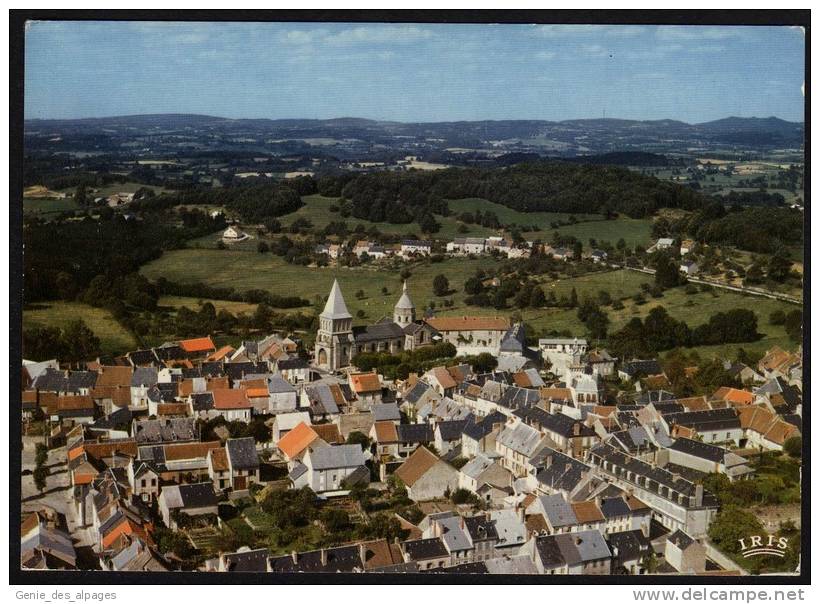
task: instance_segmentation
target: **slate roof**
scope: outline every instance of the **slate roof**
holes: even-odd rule
[[[620,369],[623,372],[633,378],[640,375],[655,375],[660,374],[663,372],[659,362],[655,359],[648,360],[634,360],[624,363]]]
[[[651,547],[651,543],[641,530],[631,530],[619,532],[609,534],[607,538],[614,557],[622,564],[627,562],[640,560],[649,553]]]
[[[449,441],[460,440],[464,429],[466,427],[468,420],[459,420],[443,421],[436,424],[436,429],[443,441]]]
[[[497,403],[497,404],[506,408],[514,410],[522,408],[528,408],[536,406],[540,401],[540,393],[536,390],[512,386],[503,392]]]
[[[402,547],[410,560],[415,561],[421,561],[435,558],[448,557],[450,556],[442,540],[437,538],[429,538],[406,541],[402,543]]]
[[[171,418],[167,419],[151,419],[135,421],[133,425],[133,435],[139,446],[152,443],[161,443],[196,440],[198,436],[195,418]]]
[[[336,414],[340,412],[338,405],[344,403],[344,395],[335,383],[336,389],[327,384],[322,383],[314,386],[309,386],[304,389],[311,406],[311,414],[315,415]]]
[[[703,411],[697,411],[665,414],[663,417],[668,425],[675,424],[692,428],[698,431],[733,429],[740,428],[741,424],[737,413],[734,408],[728,408],[714,409]]]
[[[694,543],[696,543],[694,539],[686,533],[679,529],[668,536],[667,540],[680,549],[684,550]]]
[[[254,550],[224,554],[222,558],[227,572],[267,572],[267,561],[270,551],[266,548],[262,548]]]
[[[426,444],[432,442],[434,438],[432,427],[428,424],[401,424],[397,426],[397,431],[399,442],[405,443]]]
[[[309,453],[312,467],[316,470],[322,470],[338,468],[348,468],[363,465],[365,461],[360,444],[343,445],[322,447],[310,450]]]
[[[429,393],[436,398],[440,398],[440,395],[427,383],[420,381],[415,384],[411,390],[404,395],[404,401],[414,405],[418,403],[425,394]]]
[[[213,506],[219,502],[211,482],[205,482],[206,483],[184,484],[177,487],[185,508],[193,508]]]
[[[371,408],[371,412],[374,422],[383,421],[401,421],[401,415],[397,403],[381,403],[379,404],[374,404]]]
[[[463,433],[474,440],[478,441],[485,437],[492,432],[494,424],[499,424],[504,425],[507,419],[505,415],[499,411],[495,411],[482,418],[478,419],[474,422],[467,422],[464,428]]]
[[[297,553],[295,563],[292,555],[287,555],[269,558],[269,564],[272,572],[296,573],[301,572],[309,573],[313,572],[318,573],[322,572],[333,573],[352,573],[357,569],[361,569],[363,565],[361,558],[359,545],[357,544],[299,553]]]
[[[571,505],[559,494],[543,496],[538,498],[546,518],[555,529],[578,525],[578,520]]]
[[[296,392],[296,390],[290,383],[285,380],[278,374],[275,374],[268,379],[268,391],[273,394],[289,393]]]
[[[130,362],[136,367],[155,364],[158,360],[152,350],[138,350],[130,352],[126,355]]]
[[[642,406],[651,403],[661,403],[665,401],[674,401],[676,397],[674,394],[665,390],[645,390],[638,395],[635,400],[635,403]]]
[[[297,357],[293,357],[291,358],[278,359],[277,364],[277,368],[280,370],[285,370],[304,369],[310,367],[307,361],[301,358]]]
[[[192,404],[194,412],[208,411],[214,408],[214,400],[212,392],[205,392],[203,393],[195,393],[191,395],[192,399]]]
[[[158,373],[156,367],[136,367],[131,380],[131,387],[152,386],[158,384]]]
[[[232,467],[235,470],[254,470],[258,468],[260,464],[255,442],[254,437],[243,437],[245,438],[227,439],[225,446],[226,451]]]
[[[496,527],[496,522],[482,513],[481,515],[466,517],[464,519],[464,529],[468,534],[473,543],[485,541],[492,541],[497,540],[499,536]]]
[[[717,463],[723,463],[728,450],[721,447],[716,446],[686,438],[679,438],[668,448],[670,449],[711,461]]]
[[[562,453],[549,449],[545,449],[539,455],[544,454],[552,459],[548,467],[539,463],[537,467],[541,468],[536,475],[537,481],[553,489],[569,492],[573,491],[582,481],[584,473],[590,469],[587,465]],[[536,463],[535,458],[532,463]]]
[[[352,331],[356,342],[364,344],[369,342],[380,341],[395,339],[403,339],[405,334],[403,328],[397,324],[392,322],[382,322],[365,326],[355,326]]]
[[[522,423],[518,423],[514,426],[508,425],[502,430],[497,437],[496,442],[501,444],[516,452],[521,454],[526,458],[532,457],[540,445],[543,438],[539,431]]]

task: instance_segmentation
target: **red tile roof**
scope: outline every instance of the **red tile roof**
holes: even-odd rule
[[[226,410],[231,409],[242,409],[252,407],[248,399],[246,389],[238,388],[240,389],[216,389],[211,391],[213,396],[214,404],[214,408]]]
[[[186,352],[192,353],[193,352],[202,352],[215,351],[216,348],[210,336],[179,341],[179,346]]]
[[[277,445],[281,452],[285,454],[288,458],[293,459],[302,452],[314,441],[320,436],[309,426],[303,422],[301,422],[280,439]]]

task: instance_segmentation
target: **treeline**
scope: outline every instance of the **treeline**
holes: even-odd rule
[[[619,358],[648,358],[660,351],[669,350],[674,348],[733,343],[752,342],[760,338],[757,328],[757,317],[752,310],[739,308],[713,314],[707,322],[692,329],[683,321],[677,320],[670,316],[664,307],[660,306],[651,309],[644,321],[637,317],[633,318],[620,330],[609,335],[609,347]]]
[[[246,222],[263,223],[268,219],[284,215],[296,211],[302,204],[300,196],[316,191],[311,179],[295,179],[290,181],[258,183],[216,188],[195,188],[168,193],[149,199],[145,199],[134,205],[134,209],[147,211],[172,208],[181,205],[209,205],[222,206],[237,211]]]
[[[310,301],[297,296],[282,296],[258,289],[253,289],[239,292],[232,288],[223,288],[210,286],[203,283],[179,283],[170,281],[164,277],[160,277],[154,282],[160,295],[222,300],[241,302],[252,304],[264,304],[276,308],[296,308],[310,305]]]
[[[804,215],[800,210],[783,207],[758,207],[727,209],[722,203],[712,202],[689,215],[668,223],[668,234],[672,236],[687,236],[706,243],[730,245],[757,253],[774,253],[787,246],[803,243]]]
[[[126,220],[122,215],[113,214],[94,219],[89,217],[79,221],[32,221],[25,223],[23,231],[24,253],[24,289],[26,302],[41,300],[72,299],[89,285],[92,279],[98,275],[112,281],[123,275],[135,272],[144,264],[159,257],[164,250],[182,247],[187,239],[205,234],[211,227],[203,226],[192,230],[173,227],[160,216],[146,216],[141,220]]]
[[[327,177],[319,190],[340,190],[341,195],[352,202],[353,215],[363,219],[401,223],[419,221],[420,217],[432,214],[448,215],[447,200],[474,197],[483,198],[523,212],[543,211],[569,213],[623,213],[636,218],[652,215],[659,208],[666,207],[696,210],[704,205],[706,198],[689,188],[655,179],[620,167],[543,161],[492,169],[462,168],[428,172],[381,172],[342,177],[348,182],[332,188],[328,181],[335,177]]]
[[[22,349],[24,358],[35,361],[40,361],[56,359],[62,362],[79,362],[95,358],[100,354],[101,348],[100,340],[82,320],[78,319],[69,323],[63,328],[47,326],[30,328],[23,331],[22,336]]]
[[[783,195],[779,193],[773,193],[766,191],[733,191],[722,197],[727,205],[750,206],[782,206],[786,203]]]
[[[386,352],[378,353],[361,353],[353,357],[352,364],[363,371],[370,371],[375,370],[389,379],[406,379],[411,372],[420,373],[427,370],[435,362],[453,359],[456,355],[456,347],[449,343],[443,343],[408,351],[404,351],[398,354],[391,354]]]

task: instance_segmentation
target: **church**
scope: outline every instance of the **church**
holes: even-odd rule
[[[394,307],[393,318],[387,317],[372,325],[352,327],[353,319],[347,308],[339,284],[335,279],[329,296],[319,319],[319,326],[315,346],[315,363],[320,368],[333,371],[349,365],[353,357],[360,353],[379,352],[398,353],[404,350],[412,350],[435,343],[436,330],[423,320],[417,320],[415,307],[408,294],[406,281],[403,286],[402,295]]]

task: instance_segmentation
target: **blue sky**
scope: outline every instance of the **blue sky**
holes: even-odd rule
[[[404,121],[433,121],[498,119],[565,119],[611,117],[630,119],[678,119],[694,123],[735,115],[803,120],[804,33],[799,29],[786,27],[747,27],[518,25],[81,22],[30,22],[26,35],[25,118],[63,118],[175,112],[208,114],[234,118],[326,118],[348,116]]]

